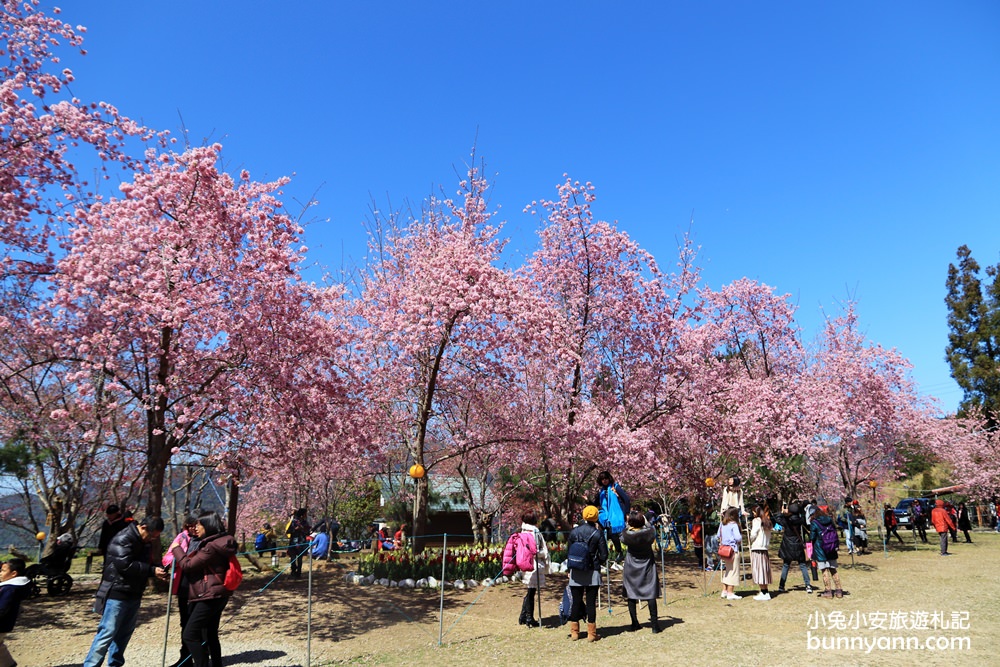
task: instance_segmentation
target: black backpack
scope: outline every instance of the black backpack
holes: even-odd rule
[[[584,541],[579,539],[570,543],[568,547],[566,563],[568,569],[577,570],[591,570],[595,569],[591,546],[594,536],[601,533],[598,529],[594,528],[590,536]]]

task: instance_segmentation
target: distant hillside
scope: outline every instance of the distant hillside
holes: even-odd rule
[[[13,527],[5,523],[0,523],[0,553],[6,553],[8,547],[13,544],[30,555],[34,556],[37,545],[33,535],[27,531]],[[27,523],[28,511],[21,496],[14,494],[0,496],[0,515],[7,516]],[[32,505],[36,517],[45,517],[45,512],[41,503],[36,496],[32,496]]]

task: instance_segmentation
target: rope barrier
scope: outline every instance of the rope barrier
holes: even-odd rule
[[[233,606],[231,611],[219,626],[220,631],[251,603],[270,589],[278,579],[290,569],[292,565],[309,554],[310,561],[307,609],[307,665],[312,665],[311,652],[311,609],[313,561],[310,547],[312,543],[308,541],[285,546],[236,552],[236,556],[246,557],[281,551],[299,550],[297,554],[290,557],[289,563],[278,571],[260,587],[247,593],[239,607]],[[458,624],[468,613],[497,582],[503,575],[502,570],[492,577],[473,600],[462,610],[445,630],[443,620],[443,607],[445,580],[447,573],[447,538],[471,538],[475,539],[475,535],[457,535],[442,533],[417,536],[408,536],[408,539],[441,537],[443,541],[441,549],[442,554],[441,605],[439,611],[439,630],[437,640],[438,646],[442,644],[443,638],[450,634]],[[413,617],[397,604],[390,600],[380,599],[380,603],[414,624],[424,633],[433,638],[432,634]],[[171,565],[171,587],[168,591],[167,614],[163,652],[163,662],[165,665],[169,639],[170,616],[172,597],[173,565]],[[190,655],[177,665],[191,665]],[[337,661],[323,661],[320,665],[333,665]],[[327,553],[358,553],[358,551],[338,552],[331,551]],[[502,545],[491,545],[493,549]]]

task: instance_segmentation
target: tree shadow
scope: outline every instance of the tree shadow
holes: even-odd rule
[[[262,650],[249,650],[238,653],[224,656],[224,662],[228,665],[256,665],[269,660],[273,660],[287,655],[284,651]],[[288,665],[288,667],[303,667],[297,664],[295,665]]]
[[[841,569],[858,570],[865,572],[871,572],[878,571],[880,567],[870,564],[857,561],[853,564],[840,565]]]
[[[439,614],[442,608],[441,593],[439,589],[413,589],[347,584],[340,572],[317,572],[313,580],[313,605],[329,610],[321,615],[313,614],[311,621],[312,637],[332,642],[343,642],[377,630],[390,628],[400,623],[414,623],[436,627],[427,635],[436,639]],[[282,577],[263,590],[242,596],[238,592],[224,615],[220,631],[224,633],[252,631],[256,621],[239,613],[245,605],[266,604],[269,624],[276,633],[305,636],[307,623],[307,584],[305,579],[291,579]],[[482,588],[461,591],[445,589],[443,605],[444,612],[453,616],[465,610],[473,601],[492,594],[509,594],[510,589],[498,587],[496,591],[484,592]],[[451,623],[446,616],[446,631]]]

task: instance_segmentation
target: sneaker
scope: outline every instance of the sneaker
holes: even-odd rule
[[[833,598],[834,594],[832,590],[825,590],[823,593],[819,594],[819,597],[824,598]]]
[[[741,600],[742,598],[743,597],[733,594],[727,594],[726,597],[727,600]]]
[[[616,562],[611,565],[613,571],[621,571],[623,570],[623,566]]]
[[[807,594],[811,594],[814,592],[814,588],[810,586],[806,586],[806,592]]]
[[[753,597],[754,600],[762,601],[766,601],[771,600],[770,594],[762,592]]]

